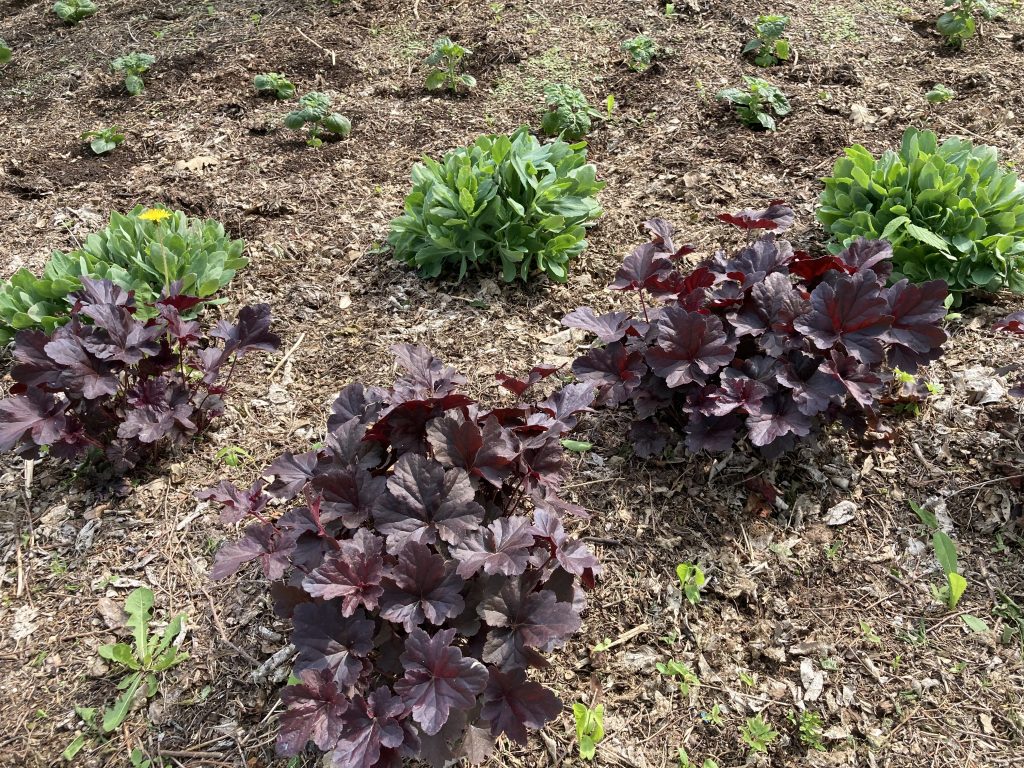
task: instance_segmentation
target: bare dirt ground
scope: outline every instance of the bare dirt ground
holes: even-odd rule
[[[892,148],[908,123],[995,144],[1008,162],[1024,163],[1024,25],[1016,3],[957,54],[946,49],[932,27],[942,3],[868,0],[819,3],[682,0],[670,19],[656,0],[546,0],[482,2],[97,0],[102,13],[74,28],[60,25],[44,1],[4,0],[0,28],[16,57],[0,74],[0,273],[41,265],[52,248],[68,249],[115,210],[157,202],[221,220],[247,243],[252,264],[231,284],[231,302],[270,301],[289,356],[251,364],[232,401],[235,406],[211,438],[138,474],[124,498],[92,487],[52,461],[38,464],[26,493],[23,463],[5,457],[0,470],[0,766],[54,766],[82,726],[73,707],[110,705],[118,678],[97,661],[96,648],[115,637],[105,618],[135,585],[153,587],[160,617],[189,614],[188,661],[167,673],[158,695],[106,741],[91,740],[74,765],[125,765],[136,746],[162,766],[284,766],[272,753],[282,667],[255,683],[251,673],[286,642],[260,582],[248,574],[221,585],[207,580],[212,553],[227,533],[191,494],[225,476],[249,483],[270,458],[318,440],[333,393],[355,378],[381,385],[391,380],[391,343],[421,342],[468,375],[475,394],[495,400],[494,372],[572,359],[577,339],[559,332],[561,316],[582,303],[605,307],[618,300],[602,290],[650,216],[669,218],[701,251],[738,241],[710,215],[779,198],[791,200],[801,219],[793,239],[812,247],[822,238],[812,219],[820,179],[845,145]],[[594,517],[581,527],[606,565],[580,633],[539,676],[567,702],[604,703],[606,733],[595,766],[677,766],[677,747],[722,765],[896,766],[1012,766],[1024,761],[1024,626],[992,611],[1023,600],[1021,407],[993,390],[1024,345],[988,327],[1022,302],[1001,296],[995,304],[968,307],[929,378],[943,388],[916,415],[903,416],[893,446],[863,446],[840,432],[774,464],[744,453],[643,463],[631,457],[619,417],[605,414],[584,424],[595,451],[580,458],[568,485]],[[590,135],[590,154],[607,186],[600,198],[606,211],[567,285],[502,286],[484,275],[457,285],[422,282],[377,249],[400,210],[412,163],[488,133],[539,121],[542,85],[550,80],[576,83],[597,105],[614,93],[615,112]],[[737,55],[754,17],[763,12],[788,13],[798,61],[765,74],[789,93],[795,109],[776,134],[752,133],[713,99],[713,92],[757,71]],[[351,139],[313,150],[279,124],[287,106],[255,96],[250,78],[266,70],[285,72],[301,90],[328,90],[355,127]],[[938,606],[929,593],[943,578],[909,501],[947,509],[969,587],[955,613]],[[477,90],[457,98],[423,91],[425,51],[443,33],[469,46]],[[526,749],[499,749],[493,766],[579,765],[569,709]],[[141,98],[124,96],[108,62],[131,49],[157,56]],[[666,52],[645,75],[623,66],[618,43],[642,30]],[[744,720],[759,710],[783,734],[766,755],[751,757],[737,735]],[[103,159],[83,153],[80,132],[112,123],[126,128],[127,143]],[[681,562],[701,562],[711,581],[698,607],[681,600],[673,569]],[[804,748],[786,714],[802,706],[822,714],[826,752]],[[691,665],[702,683],[685,696],[653,666],[673,658]],[[785,509],[767,507],[744,483],[760,476],[782,488]],[[958,92],[954,102],[930,107],[922,94],[938,81]],[[242,447],[252,458],[233,470],[215,457],[226,444]],[[835,526],[829,512],[843,501],[853,517]],[[973,633],[960,614],[983,618],[991,629]],[[616,642],[604,653],[591,650],[604,637]]]

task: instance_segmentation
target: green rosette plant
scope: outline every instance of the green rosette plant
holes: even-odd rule
[[[559,139],[542,145],[524,126],[511,135],[485,135],[469,146],[452,150],[439,162],[427,157],[412,170],[412,189],[405,201],[405,214],[392,222],[388,240],[397,259],[431,278],[455,271],[460,281],[472,269],[499,267],[506,283],[518,278],[525,281],[534,270],[542,271],[555,282],[566,282],[569,262],[587,248],[586,231],[603,212],[594,196],[605,184],[596,180],[596,168],[586,161],[585,143],[569,144]]]
[[[19,329],[40,328],[49,333],[68,320],[71,308],[66,297],[81,288],[80,278],[106,279],[126,290],[134,291],[138,301],[137,316],[144,320],[156,314],[151,306],[172,283],[180,282],[179,291],[216,304],[213,296],[234,277],[235,272],[249,263],[243,255],[245,241],[231,239],[218,221],[189,218],[185,213],[138,206],[126,214],[112,212],[109,226],[88,236],[80,249],[67,253],[55,251],[45,266],[41,278],[22,268],[8,281],[0,282],[0,345],[5,345]]]
[[[1015,292],[1024,292],[1024,183],[1014,174],[999,167],[997,149],[953,137],[939,145],[935,133],[907,128],[899,152],[887,151],[878,159],[860,145],[849,147],[836,163],[831,177],[825,178],[817,216],[834,238],[828,248],[836,254],[860,237],[887,240],[893,244],[895,270],[892,279],[909,278],[913,283],[942,278],[957,295],[967,291],[992,292],[1006,287]]]

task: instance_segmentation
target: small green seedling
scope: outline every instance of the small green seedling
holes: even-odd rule
[[[680,691],[684,696],[688,696],[691,689],[700,685],[700,681],[698,677],[689,666],[675,660],[671,660],[667,663],[656,663],[656,670],[664,676],[672,678],[677,682]]]
[[[140,94],[144,88],[144,82],[142,76],[156,61],[155,57],[148,54],[134,52],[114,59],[111,64],[112,71],[124,74],[125,89],[133,96]]]
[[[586,136],[591,130],[593,118],[600,118],[601,114],[592,108],[585,96],[579,89],[566,84],[552,84],[545,85],[544,94],[547,107],[541,122],[541,129],[547,136],[558,136],[569,142],[575,142]]]
[[[1000,642],[1005,645],[1009,645],[1015,641],[1019,643],[1022,653],[1024,653],[1024,608],[1017,603],[1006,593],[999,591],[999,601],[992,611],[993,615],[1003,620],[1003,626],[1000,637]]]
[[[762,127],[769,131],[776,131],[776,123],[772,113],[781,118],[791,112],[791,106],[786,96],[779,88],[760,78],[743,76],[747,89],[739,88],[731,88],[722,90],[717,93],[717,99],[734,104],[738,116],[743,123],[752,127]]]
[[[810,749],[817,751],[827,751],[822,739],[823,719],[819,714],[810,710],[805,710],[797,713],[791,709],[787,714],[787,719],[798,728],[798,737],[801,744]]]
[[[682,746],[678,750],[679,768],[698,768],[698,764],[692,761],[691,760],[686,750]],[[699,768],[719,768],[717,762],[710,758],[706,758],[699,766]]]
[[[229,445],[219,449],[216,453],[216,457],[229,467],[239,467],[244,461],[253,459],[252,455],[237,445]]]
[[[974,36],[977,30],[977,23],[975,19],[975,14],[979,14],[988,19],[995,19],[999,14],[999,9],[985,0],[944,0],[944,4],[949,10],[939,16],[936,22],[936,28],[951,48],[960,49],[965,41]]]
[[[926,99],[929,103],[935,104],[947,102],[953,99],[956,94],[944,84],[938,83],[924,95]]]
[[[64,22],[70,24],[76,24],[84,19],[92,16],[97,13],[97,6],[90,0],[62,0],[53,4],[52,11]]]
[[[311,92],[301,97],[299,101],[300,108],[287,114],[283,121],[285,126],[292,130],[301,130],[304,126],[309,125],[307,144],[313,147],[320,147],[323,143],[321,136],[324,132],[343,138],[351,134],[351,122],[339,113],[331,111],[333,105],[329,96],[319,92]]]
[[[705,711],[700,713],[701,721],[720,727],[724,726],[724,719],[722,715],[721,704],[715,703],[710,711]]]
[[[644,72],[651,66],[658,53],[657,46],[651,38],[645,35],[639,35],[621,43],[621,48],[626,54],[625,62],[630,69],[639,72]]]
[[[668,18],[674,18],[678,15],[674,3],[666,3],[664,10],[664,15]]]
[[[879,646],[882,642],[880,637],[869,622],[860,619],[859,625],[862,635],[866,641]]]
[[[0,38],[0,66],[7,64],[11,59],[13,54],[11,48],[3,38]]]
[[[571,452],[580,453],[585,453],[593,449],[593,444],[589,442],[567,439],[561,440],[562,447]]]
[[[434,42],[432,51],[426,60],[427,64],[435,67],[426,78],[425,87],[430,90],[436,90],[446,86],[454,93],[460,84],[471,89],[477,85],[474,77],[461,71],[464,59],[472,54],[472,51],[454,42],[449,37],[443,37]]]
[[[792,53],[790,41],[782,37],[789,23],[789,17],[782,15],[760,15],[754,25],[755,38],[747,42],[741,52],[745,55],[753,54],[755,65],[762,67],[772,67],[791,58]]]
[[[130,752],[130,759],[132,768],[152,768],[152,760],[146,756],[144,752],[140,749],[136,748]]]
[[[264,73],[254,77],[253,82],[254,88],[262,94],[272,93],[279,100],[286,100],[292,98],[296,90],[294,84],[287,79],[283,74],[277,73]]]
[[[98,649],[100,656],[133,670],[117,686],[123,693],[116,700],[113,707],[105,710],[101,728],[107,734],[121,725],[127,716],[138,691],[144,686],[146,698],[154,696],[159,688],[156,675],[187,659],[189,655],[179,650],[185,631],[185,614],[180,614],[172,618],[160,634],[150,634],[149,627],[154,600],[153,592],[147,588],[141,587],[134,590],[126,599],[125,610],[130,616],[124,625],[133,631],[133,644],[121,643],[103,645]]]
[[[604,704],[598,704],[592,709],[582,703],[576,702],[573,706],[576,733],[580,757],[585,760],[594,760],[597,745],[604,737],[603,719],[604,711]]]
[[[701,592],[706,582],[705,574],[700,567],[694,564],[685,563],[677,566],[676,573],[679,580],[681,589],[689,602],[693,605],[699,604],[701,597]]]
[[[767,751],[768,746],[776,740],[779,735],[764,719],[762,714],[758,713],[757,715],[748,719],[740,732],[741,739],[753,752],[762,753]]]
[[[83,141],[88,141],[91,149],[96,155],[102,155],[110,152],[120,145],[125,139],[125,135],[121,132],[123,129],[112,127],[102,129],[84,132],[81,137]]]
[[[958,558],[955,544],[947,534],[940,530],[934,530],[932,539],[937,559],[942,568],[947,580],[946,586],[938,587],[932,586],[932,593],[934,598],[945,605],[951,610],[956,608],[967,586],[967,581],[958,571]]]
[[[611,119],[615,106],[615,99],[614,94],[609,94],[606,98],[605,103],[605,107],[606,119]]]

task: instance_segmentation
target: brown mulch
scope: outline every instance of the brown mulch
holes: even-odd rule
[[[40,0],[7,0],[0,27],[16,58],[0,72],[0,269],[3,278],[22,266],[38,270],[52,249],[70,249],[114,211],[157,202],[220,220],[249,246],[250,265],[231,286],[232,303],[269,302],[291,358],[270,377],[281,357],[247,363],[228,415],[209,440],[138,473],[127,496],[114,495],[50,461],[39,463],[26,493],[23,463],[7,457],[0,467],[0,766],[54,766],[81,726],[73,707],[110,705],[118,678],[97,662],[96,647],[115,638],[99,608],[144,583],[156,592],[159,617],[189,614],[188,661],[167,673],[156,698],[106,741],[92,740],[73,764],[126,766],[133,747],[168,766],[285,766],[272,753],[285,664],[256,684],[251,673],[286,643],[287,628],[270,613],[263,582],[249,574],[225,584],[209,582],[208,564],[226,532],[191,493],[228,476],[247,483],[278,453],[318,441],[332,396],[351,380],[387,384],[394,342],[424,343],[468,376],[475,396],[497,399],[494,373],[573,358],[577,340],[555,337],[561,316],[582,303],[605,308],[623,301],[603,290],[648,217],[667,218],[703,252],[739,241],[711,215],[783,197],[800,213],[793,240],[813,248],[823,239],[812,218],[820,181],[847,144],[892,148],[908,123],[993,144],[1009,162],[1024,163],[1023,17],[1012,9],[954,55],[931,29],[939,2],[776,3],[770,8],[732,0],[682,0],[670,19],[656,0],[520,0],[491,3],[365,0],[271,2],[98,0],[102,13],[76,27],[63,27]],[[979,391],[1020,360],[1024,344],[989,330],[993,319],[1023,306],[1018,298],[1001,297],[951,323],[947,355],[927,373],[942,389],[915,415],[900,417],[893,447],[873,449],[838,431],[774,464],[744,453],[645,463],[632,458],[619,414],[588,418],[582,436],[596,447],[578,459],[567,488],[594,516],[580,527],[606,565],[581,631],[538,676],[565,700],[568,709],[526,748],[503,746],[491,766],[577,766],[571,702],[604,703],[606,732],[595,766],[677,766],[677,747],[722,765],[1011,766],[1024,755],[1024,663],[1020,636],[999,642],[1009,623],[992,614],[1006,594],[1024,607],[1024,561],[1018,524],[1022,501],[1021,408],[1005,398],[979,404]],[[600,196],[605,212],[567,284],[504,285],[486,274],[455,284],[422,282],[379,249],[402,205],[412,163],[488,133],[539,121],[541,87],[550,80],[576,83],[599,108],[614,93],[615,111],[589,138],[589,152],[607,186]],[[351,138],[313,150],[279,124],[287,105],[257,97],[250,79],[266,70],[283,71],[302,91],[328,90],[355,127]],[[956,612],[945,611],[930,595],[942,578],[924,531],[906,502],[930,500],[948,511],[969,587]],[[787,91],[795,110],[774,135],[747,130],[713,97],[745,74],[762,74]],[[457,98],[423,91],[425,51],[443,33],[469,46],[478,89]],[[755,15],[789,13],[797,63],[759,73],[737,55]],[[140,98],[123,95],[108,61],[133,49],[158,56]],[[666,51],[647,74],[632,73],[621,62],[619,41],[643,31]],[[781,734],[767,756],[749,756],[738,735],[744,720],[760,710]],[[84,152],[78,134],[108,124],[126,128],[127,143],[102,159]],[[822,714],[826,752],[802,746],[787,714],[803,706]],[[702,563],[710,583],[697,607],[681,598],[673,571],[681,562]],[[686,697],[653,666],[673,658],[690,665],[702,682]],[[751,477],[767,478],[783,491],[781,508],[766,507],[743,484]],[[958,92],[954,102],[931,107],[922,94],[938,81]],[[232,444],[252,455],[240,468],[227,468],[215,454]],[[853,520],[828,526],[828,512],[843,500],[854,504]],[[971,633],[960,614],[984,618],[991,631]]]

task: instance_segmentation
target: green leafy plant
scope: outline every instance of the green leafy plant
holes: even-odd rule
[[[744,75],[743,78],[747,87],[723,89],[717,93],[717,98],[735,106],[737,115],[744,124],[753,127],[762,127],[770,131],[776,131],[775,116],[782,117],[791,113],[791,106],[785,94],[777,87],[763,79]]]
[[[0,38],[0,66],[7,64],[12,59],[12,50],[6,41],[2,38]]]
[[[685,748],[679,746],[678,751],[679,768],[698,768],[698,764],[691,760]],[[706,758],[703,762],[699,764],[699,768],[719,768],[718,763],[710,758]]]
[[[768,67],[777,65],[783,61],[788,61],[792,54],[790,41],[782,37],[790,21],[789,16],[779,15],[759,15],[756,20],[754,26],[755,37],[746,43],[742,51],[744,55],[753,55],[755,65],[762,67]]]
[[[586,248],[586,229],[603,213],[594,196],[605,184],[596,180],[596,167],[587,163],[584,145],[555,140],[542,145],[525,126],[511,135],[485,135],[471,145],[448,152],[440,163],[427,157],[412,170],[413,189],[405,200],[405,214],[392,222],[388,240],[398,261],[417,268],[424,277],[436,277],[447,271],[456,271],[460,281],[471,268],[500,266],[503,278],[509,283],[517,277],[525,281],[535,268],[557,282],[566,282],[569,261]]]
[[[584,94],[577,88],[564,84],[548,84],[543,87],[547,109],[542,119],[541,129],[547,136],[558,136],[569,141],[576,141],[583,138],[590,132],[593,118],[601,118],[601,113],[591,107]]]
[[[280,100],[286,100],[293,97],[296,89],[293,83],[286,78],[283,74],[270,72],[257,75],[253,78],[253,85],[256,90],[261,93],[272,93],[274,97]]]
[[[212,297],[234,277],[235,272],[249,263],[243,255],[245,242],[227,237],[223,225],[213,220],[192,219],[181,212],[138,206],[126,214],[112,212],[109,224],[102,230],[87,237],[80,249],[67,253],[55,251],[44,267],[41,278],[22,268],[7,281],[0,281],[0,346],[7,344],[17,330],[39,328],[49,333],[68,320],[70,310],[66,296],[81,289],[80,277],[105,278],[126,290],[134,291],[137,305],[136,314],[141,320],[156,316],[153,306],[167,288],[180,280],[181,292],[201,298],[206,303],[220,303]]]
[[[811,710],[803,710],[798,713],[792,710],[787,715],[787,719],[798,728],[798,738],[801,744],[810,749],[817,751],[827,751],[823,741],[823,719],[818,713]]]
[[[226,466],[237,467],[241,465],[243,461],[253,459],[252,455],[237,445],[229,445],[223,447],[216,452],[216,457],[222,461]]]
[[[955,93],[942,83],[936,83],[933,88],[926,92],[925,97],[928,102],[934,104],[947,102],[951,100],[955,97]]]
[[[52,7],[53,12],[64,22],[70,24],[76,24],[86,18],[93,16],[98,10],[95,4],[89,0],[62,0],[55,3]]]
[[[449,37],[443,37],[435,41],[433,48],[426,60],[427,64],[435,67],[428,75],[425,82],[425,87],[430,90],[440,89],[446,86],[454,92],[461,85],[471,89],[476,86],[476,79],[467,73],[461,72],[464,60],[471,55],[472,51],[454,42]]]
[[[134,52],[114,59],[111,65],[112,71],[124,74],[124,86],[130,95],[139,95],[144,90],[144,82],[142,76],[156,61],[154,56],[144,53]]]
[[[680,583],[680,587],[689,602],[693,605],[699,604],[701,597],[701,591],[706,582],[705,574],[700,567],[694,564],[685,563],[677,566],[676,573]]]
[[[947,583],[941,587],[932,586],[932,594],[935,599],[944,604],[951,610],[956,608],[967,586],[967,580],[958,572],[958,558],[956,545],[946,533],[940,530],[934,530],[932,540],[936,556],[946,577]]]
[[[599,704],[592,708],[588,708],[585,704],[577,702],[573,706],[573,711],[575,722],[575,727],[580,757],[585,760],[593,760],[596,754],[597,745],[604,737],[603,717],[604,713],[604,704]]]
[[[886,240],[893,244],[894,281],[906,276],[912,283],[942,278],[955,293],[973,290],[991,292],[1004,288],[1024,292],[1024,184],[1014,173],[1000,169],[997,149],[952,137],[939,146],[935,133],[907,128],[899,152],[886,151],[878,160],[860,144],[847,149],[834,166],[833,175],[825,179],[817,216],[833,237],[828,249],[835,254],[861,237]]]
[[[642,72],[649,69],[659,52],[655,42],[646,35],[638,35],[621,43],[621,49],[626,55],[626,63],[629,68],[635,71]]]
[[[677,682],[680,691],[684,696],[689,695],[691,688],[699,687],[700,681],[698,677],[689,666],[673,659],[666,663],[657,662],[655,666],[657,671],[664,676],[672,678]]]
[[[762,713],[758,713],[756,716],[749,718],[741,729],[740,734],[741,739],[753,752],[762,753],[767,751],[769,745],[778,738],[779,733],[771,728],[770,724],[765,721]]]
[[[309,92],[299,99],[299,108],[287,114],[283,121],[285,126],[292,130],[301,130],[308,125],[308,137],[306,143],[313,147],[320,147],[323,143],[322,137],[325,133],[342,138],[349,136],[351,132],[351,122],[339,113],[332,111],[332,101],[328,95],[318,92]]]
[[[120,128],[114,127],[109,127],[101,129],[84,132],[81,137],[82,140],[88,142],[90,148],[94,154],[99,155],[105,154],[111,152],[125,140],[125,136]]]
[[[936,28],[950,46],[957,49],[961,48],[964,42],[974,36],[977,30],[976,13],[987,19],[994,19],[999,12],[997,7],[984,0],[944,0],[944,5],[948,10],[939,16],[936,22]]]
[[[1016,640],[1024,654],[1024,607],[1015,602],[1012,597],[1004,592],[998,591],[999,599],[992,611],[993,615],[1003,620],[1003,627],[1001,631],[1000,641],[1003,645],[1008,645]]]
[[[116,728],[125,720],[138,691],[144,686],[146,699],[154,696],[158,689],[158,674],[187,659],[189,654],[179,651],[185,632],[185,614],[180,614],[172,618],[160,634],[150,633],[149,626],[154,600],[153,592],[149,588],[140,587],[133,591],[126,600],[125,610],[129,617],[125,624],[133,633],[132,644],[118,643],[100,646],[99,651],[100,656],[128,668],[131,672],[117,686],[122,693],[111,708],[105,710],[101,727],[104,732],[108,733]]]

